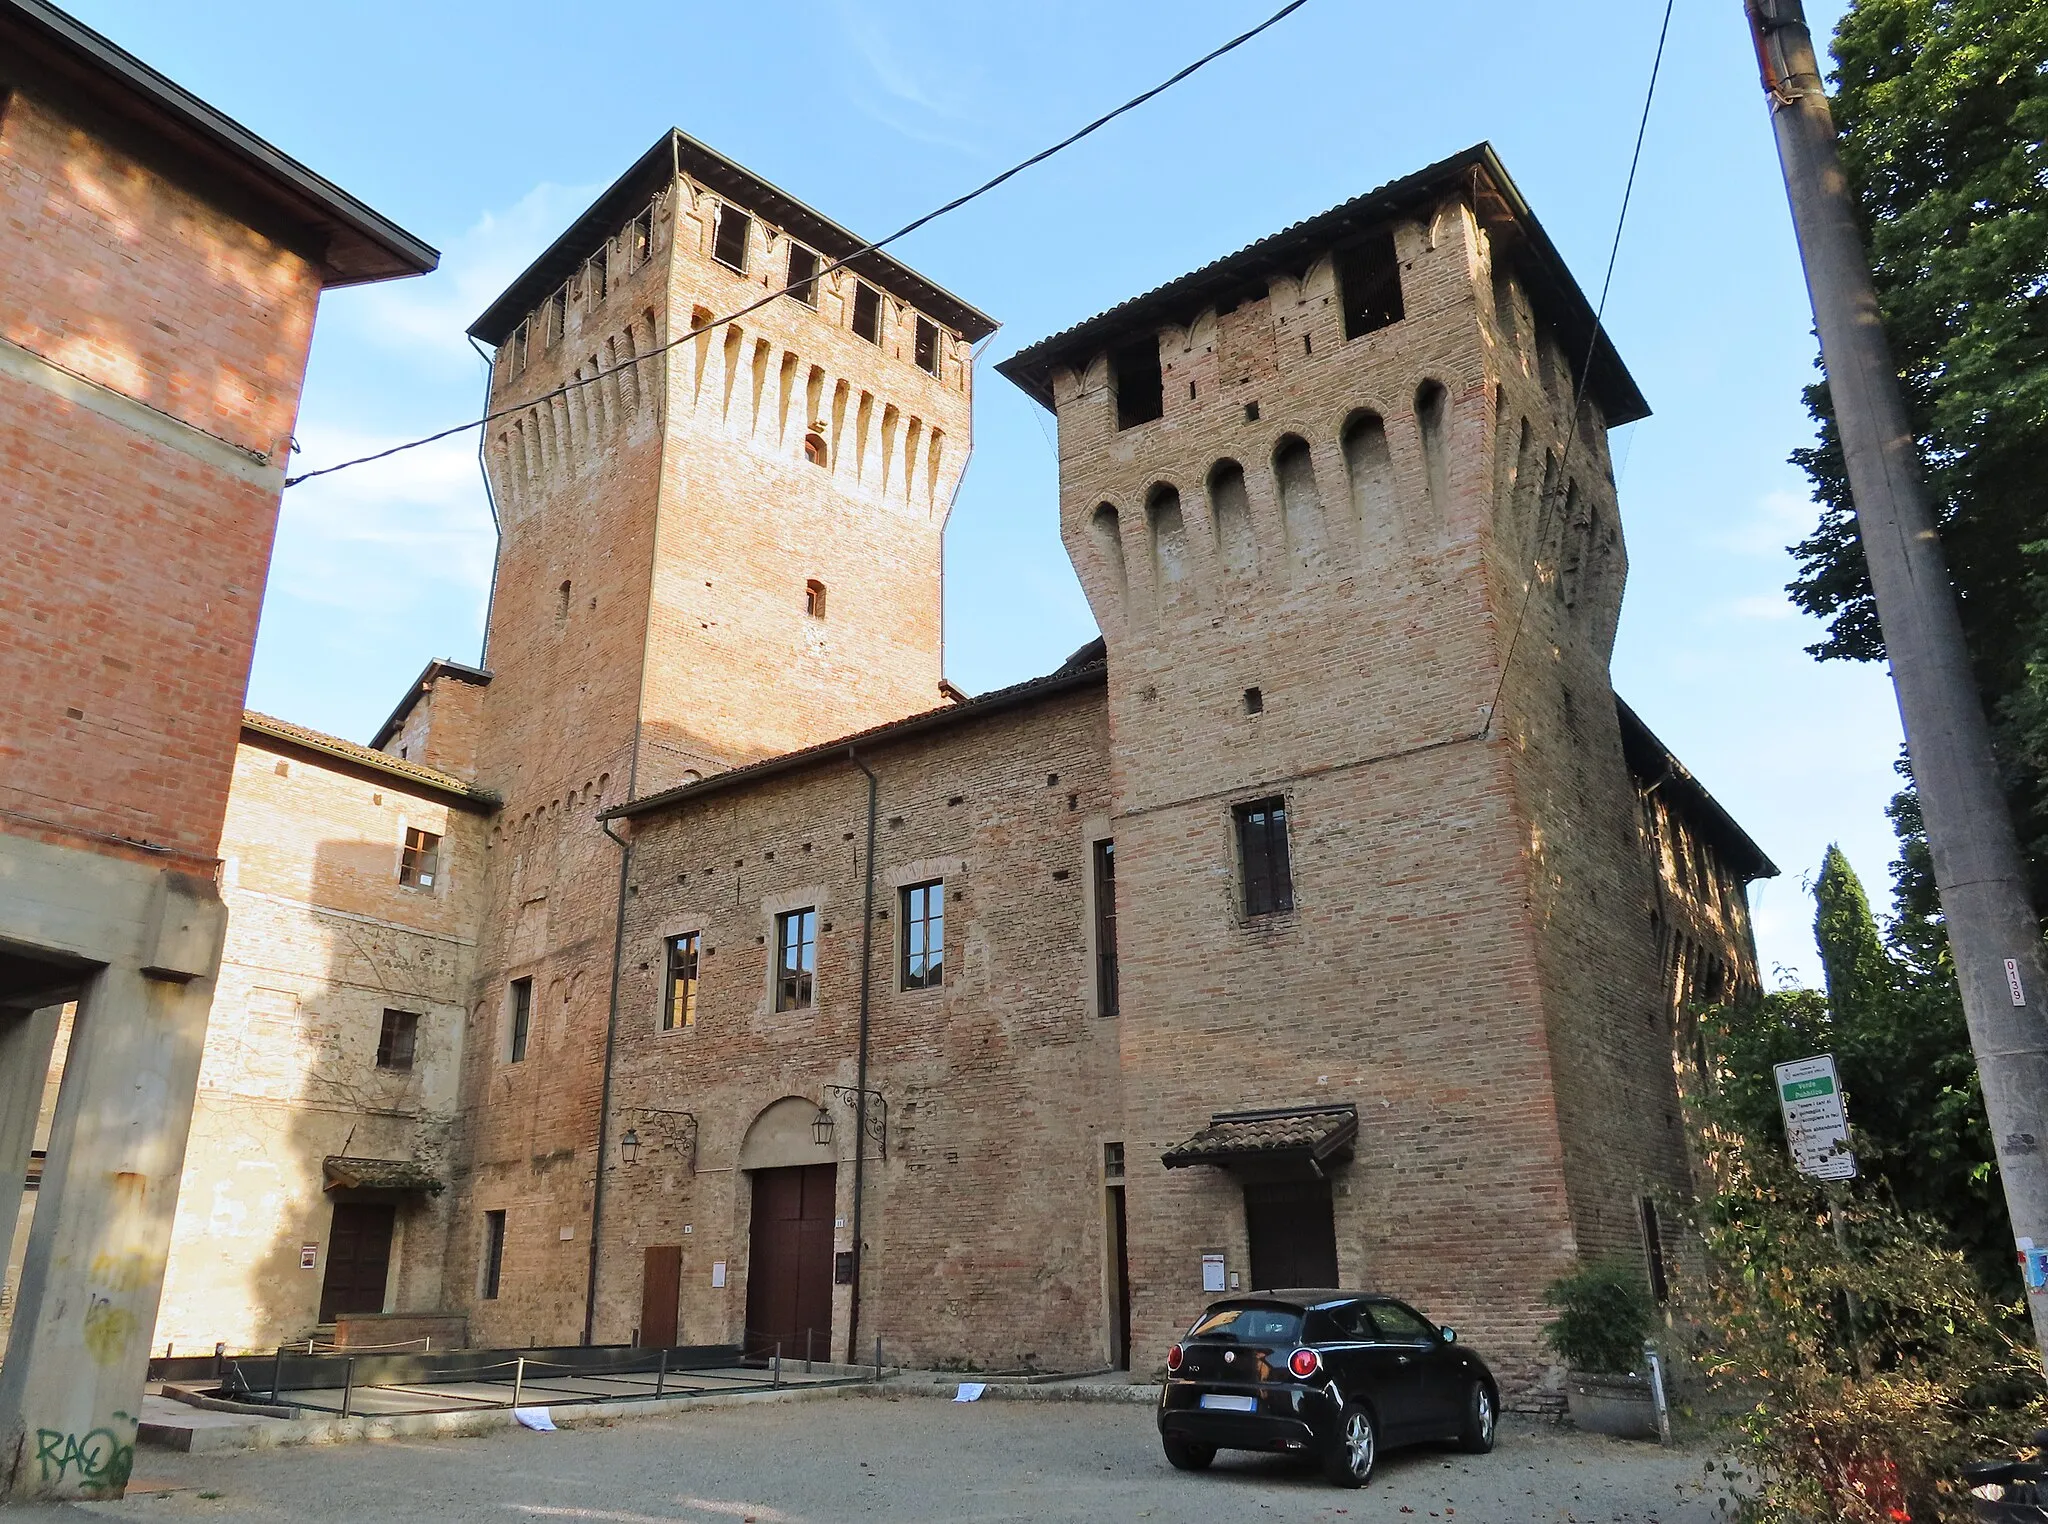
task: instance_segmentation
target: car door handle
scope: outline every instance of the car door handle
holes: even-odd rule
[[[1397,1357],[1397,1364],[1405,1366],[1411,1363],[1410,1357],[1406,1355],[1401,1355]]]

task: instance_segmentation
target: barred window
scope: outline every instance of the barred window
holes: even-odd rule
[[[806,1010],[813,1005],[817,913],[814,907],[779,914],[776,920],[775,1011]]]
[[[1234,807],[1241,870],[1244,914],[1253,918],[1293,910],[1293,898],[1285,799],[1274,797]]]
[[[666,944],[666,988],[663,1006],[662,1029],[668,1032],[694,1026],[697,1013],[699,934],[692,932],[668,938]]]
[[[938,987],[943,981],[943,942],[944,886],[939,880],[906,887],[901,894],[902,949],[899,984],[905,989]]]

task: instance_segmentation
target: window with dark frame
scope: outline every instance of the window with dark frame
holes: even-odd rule
[[[1661,1233],[1661,1226],[1655,1200],[1645,1195],[1638,1200],[1652,1292],[1658,1306],[1666,1305],[1670,1297],[1670,1288]]]
[[[719,209],[714,236],[713,253],[715,259],[737,272],[745,273],[751,220],[749,215],[728,204],[722,204]]]
[[[914,359],[919,368],[933,375],[937,375],[939,370],[939,330],[937,324],[919,314],[915,320]]]
[[[512,980],[509,987],[510,1019],[508,1061],[515,1063],[524,1061],[527,1055],[532,1011],[532,980],[530,976]]]
[[[879,345],[881,337],[881,304],[879,291],[864,282],[856,281],[851,325],[854,333],[868,342]]]
[[[398,1072],[410,1072],[414,1065],[419,1017],[417,1013],[388,1008],[384,1010],[376,1060],[376,1068]]]
[[[1163,382],[1157,337],[1148,333],[1141,339],[1120,347],[1111,352],[1111,367],[1116,403],[1118,429],[1123,430],[1160,418],[1163,413]]]
[[[1119,1141],[1104,1143],[1104,1177],[1107,1182],[1119,1182],[1125,1179],[1125,1145]]]
[[[809,617],[822,620],[826,616],[827,602],[827,587],[822,581],[815,579],[806,579],[805,612]]]
[[[1236,806],[1234,811],[1242,876],[1244,914],[1248,917],[1264,916],[1293,910],[1293,894],[1285,799],[1274,797]]]
[[[666,939],[665,978],[662,1030],[671,1031],[693,1027],[696,1019],[699,970],[699,933],[689,932]]]
[[[1117,950],[1117,924],[1114,841],[1109,838],[1095,842],[1093,849],[1093,868],[1098,1014],[1103,1017],[1113,1017],[1119,1014],[1119,984]]]
[[[399,880],[402,885],[420,889],[433,889],[438,873],[438,859],[441,837],[437,834],[414,828],[406,828],[399,869]]]
[[[789,246],[786,285],[788,289],[787,294],[809,306],[817,306],[817,273],[819,266],[819,257],[815,251],[792,241]]]
[[[774,1008],[779,1012],[807,1009],[813,1005],[817,914],[814,906],[779,914],[776,918],[776,950]]]
[[[901,939],[900,987],[906,990],[937,987],[943,983],[943,948],[944,886],[941,880],[905,887],[901,892]]]
[[[1338,252],[1336,262],[1345,340],[1401,322],[1404,314],[1399,262],[1390,230]]]
[[[480,1295],[485,1301],[499,1298],[506,1229],[506,1213],[503,1209],[484,1212],[484,1238]]]

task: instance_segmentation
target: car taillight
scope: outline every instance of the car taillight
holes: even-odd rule
[[[1180,1371],[1183,1365],[1185,1356],[1182,1346],[1176,1344],[1170,1347],[1166,1359],[1166,1365],[1169,1373],[1176,1373]]]
[[[1318,1353],[1312,1349],[1302,1348],[1294,1351],[1289,1358],[1288,1367],[1296,1378],[1307,1379],[1316,1375],[1321,1370],[1321,1362]]]

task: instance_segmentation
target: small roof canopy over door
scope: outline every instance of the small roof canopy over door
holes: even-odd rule
[[[428,1166],[412,1160],[394,1160],[328,1156],[323,1165],[327,1190],[344,1189],[419,1191],[438,1196],[446,1186]]]
[[[1358,1130],[1357,1111],[1351,1104],[1214,1114],[1208,1125],[1161,1157],[1168,1169],[1207,1165],[1228,1168],[1240,1174],[1268,1180],[1288,1178],[1319,1179],[1351,1158]]]

